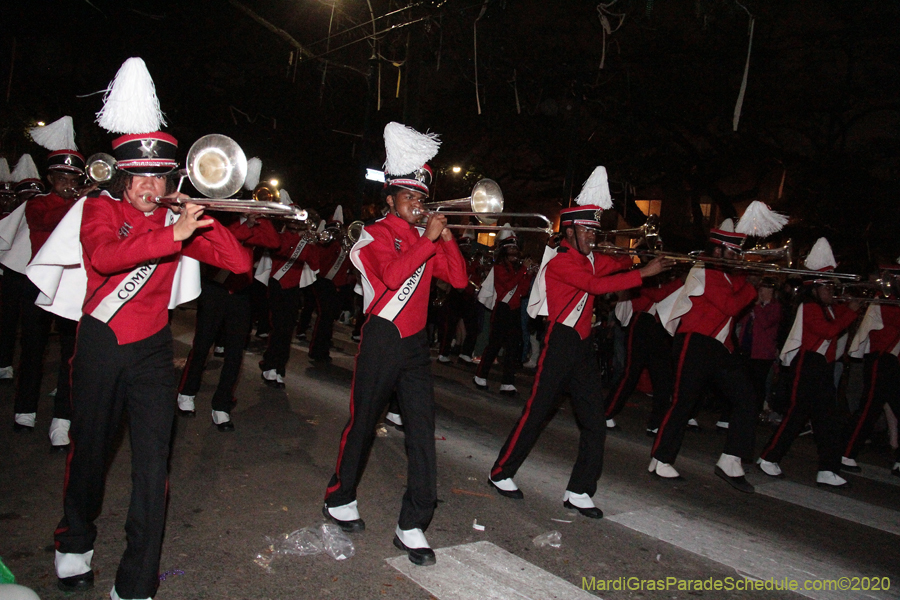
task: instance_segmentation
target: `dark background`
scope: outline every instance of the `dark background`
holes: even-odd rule
[[[509,211],[538,211],[553,217],[571,200],[596,165],[607,166],[618,210],[637,226],[644,216],[628,203],[632,198],[661,200],[662,234],[669,248],[684,251],[700,247],[705,237],[701,204],[712,204],[712,221],[737,214],[755,198],[793,217],[786,231],[801,248],[826,235],[845,269],[859,269],[900,256],[896,233],[900,148],[900,3],[892,1],[620,0],[605,9],[612,32],[605,37],[596,2],[529,0],[444,0],[403,4],[382,0],[360,0],[6,1],[0,9],[0,154],[13,163],[22,152],[31,152],[40,166],[46,152],[27,139],[25,128],[70,114],[76,123],[76,141],[85,155],[108,150],[111,136],[92,123],[104,90],[126,57],[142,56],[154,80],[170,132],[179,139],[183,153],[204,133],[222,133],[237,139],[248,155],[263,159],[263,177],[277,176],[294,201],[327,216],[338,203],[352,217],[371,215],[379,188],[363,179],[364,167],[380,168],[383,162],[382,126],[392,120],[441,134],[444,143],[434,162],[437,199],[465,197],[478,177],[487,176],[501,183]],[[750,14],[756,19],[748,82],[738,131],[731,126],[747,54]],[[477,27],[477,46],[478,114],[474,31]],[[455,164],[464,168],[458,176],[448,170]]]

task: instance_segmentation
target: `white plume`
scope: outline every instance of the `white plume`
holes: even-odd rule
[[[831,247],[826,238],[822,237],[817,240],[811,249],[809,254],[805,260],[804,264],[807,269],[814,270],[821,270],[829,267],[833,268],[837,266]]]
[[[503,224],[497,234],[496,238],[498,242],[511,237],[515,237],[511,224],[507,222],[508,223]]]
[[[18,161],[11,175],[11,181],[15,182],[19,182],[25,179],[41,179],[37,168],[30,154],[23,154]]]
[[[596,205],[605,210],[612,208],[612,202],[608,182],[607,172],[604,166],[598,166],[594,170],[583,186],[581,192],[575,199],[576,204],[581,206],[590,205]]]
[[[69,116],[64,116],[51,124],[30,128],[29,133],[34,141],[44,148],[51,151],[64,150],[73,150],[77,151],[74,138],[75,137],[73,119]]]
[[[734,233],[735,231],[733,220],[730,218],[726,218],[728,219],[723,220],[719,226],[718,230],[730,233]]]
[[[385,172],[390,175],[403,175],[411,173],[420,168],[437,154],[441,144],[438,134],[433,133],[423,134],[410,127],[394,122],[390,122],[385,126],[384,135],[386,153]]]
[[[289,205],[293,203],[288,192],[284,189],[279,189],[279,201],[283,204]]]
[[[5,158],[0,158],[0,182],[8,182],[12,181],[8,163]]]
[[[247,172],[243,186],[247,190],[251,191],[255,189],[259,182],[262,164],[261,161],[258,157],[252,157],[247,162]]]
[[[752,202],[747,208],[735,227],[735,232],[751,236],[762,237],[766,237],[782,230],[788,221],[788,217],[780,213],[773,211],[764,203],[758,200]]]
[[[142,58],[133,57],[125,61],[108,87],[104,96],[104,107],[97,114],[97,123],[104,129],[112,133],[129,134],[139,134],[157,131],[166,123],[157,98],[154,83]]]
[[[342,223],[344,223],[342,206],[338,205],[333,214],[332,221],[336,221]]]

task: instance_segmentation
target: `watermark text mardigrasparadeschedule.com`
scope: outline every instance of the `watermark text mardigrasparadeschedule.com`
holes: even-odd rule
[[[623,576],[611,579],[598,579],[594,577],[582,577],[582,589],[589,591],[755,591],[878,591],[890,590],[891,582],[889,577],[842,577],[834,579],[810,579],[806,580],[778,579],[773,578],[762,580],[736,577],[693,579],[683,579],[675,577],[667,577],[663,579],[647,579]]]

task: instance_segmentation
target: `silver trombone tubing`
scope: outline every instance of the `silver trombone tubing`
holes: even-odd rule
[[[694,256],[675,253],[669,253],[636,249],[629,249],[612,246],[594,246],[593,251],[606,254],[635,256],[653,258],[660,257],[670,259],[680,263],[710,265],[728,269],[763,272],[778,274],[823,278],[834,278],[855,281],[859,281],[861,276],[847,273],[831,272],[825,272],[785,267],[776,264],[720,258]]]
[[[434,214],[441,214],[450,217],[470,217],[494,219],[507,218],[527,218],[536,219],[544,223],[544,227],[530,226],[511,226],[512,231],[543,233],[550,235],[554,234],[553,224],[546,216],[539,213],[492,213],[476,212],[444,211],[438,210],[432,211],[424,210],[415,212],[424,217]],[[450,229],[468,229],[478,231],[498,231],[504,228],[500,225],[478,223],[480,224],[447,224],[446,227]]]
[[[233,212],[251,214],[255,214],[289,220],[304,221],[308,220],[308,212],[295,206],[274,202],[261,202],[253,200],[228,199],[190,198],[176,198],[162,197],[150,198],[145,195],[145,200],[170,208],[180,208],[189,203],[204,207],[210,211]]]

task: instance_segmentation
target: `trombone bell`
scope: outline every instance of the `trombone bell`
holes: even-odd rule
[[[228,197],[238,191],[242,186],[247,174],[247,159],[241,148],[232,138],[219,134],[212,134],[201,137],[193,144],[188,153],[187,160],[187,171],[190,181],[201,194],[208,197]]]
[[[482,224],[491,225],[495,224],[499,218],[493,214],[502,212],[504,205],[503,195],[499,185],[493,180],[485,178],[478,181],[473,188],[470,196],[466,198],[428,203],[422,205],[428,210],[439,211],[443,208],[469,207],[471,211]]]

